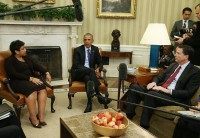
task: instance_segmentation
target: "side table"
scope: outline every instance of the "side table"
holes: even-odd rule
[[[108,58],[112,57],[119,58],[120,57],[124,57],[122,58],[126,57],[129,58],[129,64],[132,64],[132,52],[123,52],[109,51],[101,51],[101,56],[104,57],[110,57]]]

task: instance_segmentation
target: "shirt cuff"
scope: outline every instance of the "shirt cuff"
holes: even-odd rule
[[[169,94],[172,95],[172,91],[174,90],[170,89]]]

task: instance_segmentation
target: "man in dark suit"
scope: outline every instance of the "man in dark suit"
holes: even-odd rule
[[[83,38],[84,44],[74,49],[73,63],[72,68],[72,79],[74,80],[81,81],[85,82],[85,85],[86,87],[89,80],[94,82],[95,95],[97,96],[99,103],[104,104],[108,104],[110,101],[102,96],[99,92],[99,87],[100,83],[98,80],[98,78],[103,67],[103,65],[101,59],[101,58],[98,47],[92,45],[93,41],[93,35],[89,33],[86,33]],[[87,87],[86,88],[87,96],[88,100],[86,109],[85,109],[84,113],[89,112],[91,112],[92,108],[92,95],[93,95],[92,91],[87,90]]]
[[[0,137],[3,138],[7,138],[5,137],[10,138],[22,138],[20,134],[20,128],[18,126],[14,125],[8,125],[10,126],[1,127],[0,130]]]
[[[148,96],[141,95],[131,90],[132,89],[142,91],[140,92],[147,93],[167,99],[179,102],[186,104],[190,104],[190,100],[195,93],[199,87],[200,83],[200,69],[199,69],[189,62],[194,52],[193,48],[189,46],[185,45],[178,45],[175,51],[175,60],[176,62],[171,64],[165,71],[156,77],[154,78],[153,82],[149,83],[146,87],[140,86],[136,84],[130,86],[130,90],[127,91],[127,102],[135,103],[139,103],[143,98],[144,100],[144,104],[145,106],[156,107],[162,106],[173,105],[174,103],[169,102]],[[144,108],[142,114],[140,122],[140,125],[145,128],[148,129],[150,124],[149,124],[153,111],[153,110],[146,108]],[[129,119],[133,118],[135,114],[135,106],[128,103],[126,111],[126,114]]]
[[[10,111],[10,116],[3,119],[4,118],[0,118],[0,137],[3,138],[26,138],[26,137],[23,130],[21,126],[21,124],[14,111]],[[2,106],[0,106],[0,107],[2,111]]]
[[[198,20],[200,20],[200,3],[196,5],[195,8],[195,13]]]
[[[189,138],[187,137],[196,138],[200,138],[200,129],[199,131],[200,126],[200,122],[199,120],[186,117],[181,117],[178,121],[174,130],[173,138]],[[200,65],[199,59],[200,55],[199,53],[200,51],[199,45],[200,41],[200,3],[195,6],[195,10],[196,16],[199,21],[198,21],[195,23],[196,27],[193,31],[193,37],[192,35],[189,39],[187,35],[184,36],[178,40],[176,41],[180,44],[185,44],[190,45],[194,48],[195,52],[193,60],[193,64],[195,64]],[[200,110],[200,97],[199,95],[199,99],[197,108],[199,108]]]
[[[183,117],[185,116],[182,117],[179,119],[177,124],[176,125],[175,130],[174,128],[173,138],[200,138],[200,122],[197,118],[193,117],[195,118],[188,118],[187,116]]]
[[[179,36],[183,35],[185,30],[192,27],[193,25],[193,21],[191,20],[189,20],[192,12],[191,8],[187,7],[183,9],[182,12],[183,19],[181,20],[176,21],[174,24],[171,32],[170,35],[173,40],[174,36]]]
[[[195,6],[195,10],[196,16],[198,20],[198,21],[194,23],[194,26],[191,33],[185,33],[182,37],[178,37],[177,40],[176,42],[175,40],[175,43],[182,44],[191,45],[189,46],[193,47],[194,51],[195,51],[193,59],[190,61],[195,65],[196,65],[200,66],[200,59],[199,61],[200,55],[200,46],[199,48],[200,40],[200,2],[199,4]]]

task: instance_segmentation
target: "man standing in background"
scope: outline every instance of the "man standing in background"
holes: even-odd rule
[[[199,61],[200,55],[200,46],[199,48],[200,40],[200,2],[199,4],[195,6],[195,12],[196,16],[199,21],[198,21],[194,23],[194,28],[193,26],[192,32],[183,34],[183,35],[184,36],[176,38],[179,40],[175,41],[175,42],[179,44],[184,44],[189,45],[194,48],[194,52],[195,51],[193,59],[190,61],[195,65],[196,65],[200,66],[200,59]]]
[[[200,125],[200,121],[198,120],[192,119],[185,117],[181,117],[178,121],[178,123],[177,123],[174,131],[173,138],[186,138],[190,137],[195,138],[200,138],[200,130],[199,132]],[[200,9],[200,2],[195,8],[195,12],[196,16],[199,21],[196,22],[196,30],[197,28],[195,35],[192,36],[192,37],[187,40],[187,36],[186,38],[181,38],[177,41],[180,43],[189,43],[189,42],[194,45],[191,46],[196,46],[195,53],[197,55],[196,59],[197,62],[200,55],[199,53],[200,49],[199,47],[198,49],[200,42]],[[200,110],[200,97],[199,100],[197,108],[199,108]]]
[[[192,27],[193,25],[193,21],[191,20],[189,20],[191,16],[192,11],[191,8],[187,7],[185,7],[182,11],[182,13],[183,19],[175,22],[171,32],[170,35],[173,40],[174,36],[182,36],[187,29]]]
[[[199,21],[200,19],[200,2],[197,6],[196,4],[195,10],[196,16],[198,19]]]

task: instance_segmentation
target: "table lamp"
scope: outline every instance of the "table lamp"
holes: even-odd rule
[[[171,44],[167,30],[165,24],[161,23],[149,23],[142,38],[140,42],[140,44],[151,45],[150,54],[150,58],[149,67],[158,67],[159,58],[160,46],[163,45],[171,45]]]

